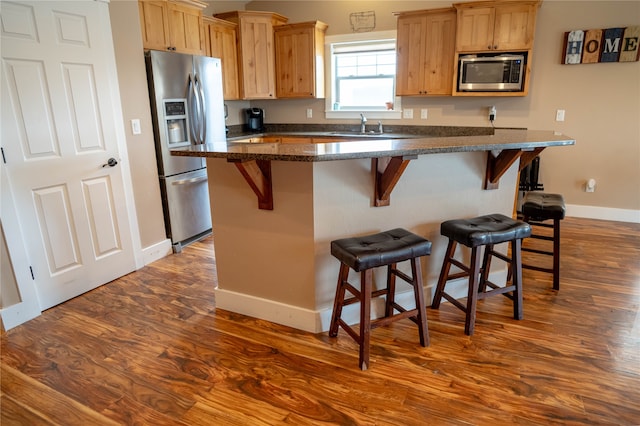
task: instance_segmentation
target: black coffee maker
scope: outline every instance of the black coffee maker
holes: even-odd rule
[[[249,108],[245,109],[246,117],[246,130],[250,132],[264,132],[264,110],[260,108]]]

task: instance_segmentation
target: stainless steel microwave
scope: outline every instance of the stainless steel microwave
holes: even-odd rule
[[[503,55],[489,56],[467,55],[459,57],[458,72],[458,91],[522,91],[524,82],[525,56],[520,54],[501,54]]]

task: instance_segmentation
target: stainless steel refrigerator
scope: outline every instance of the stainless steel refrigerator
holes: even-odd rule
[[[170,150],[196,144],[219,142],[226,139],[220,59],[159,51],[146,51],[145,57],[155,140],[157,161],[167,237],[171,239],[174,252],[180,252],[183,246],[211,232],[211,218],[205,158],[181,157],[171,156]]]

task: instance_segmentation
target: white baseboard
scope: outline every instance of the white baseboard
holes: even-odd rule
[[[636,223],[640,223],[640,210],[623,209],[592,206],[576,205],[566,204],[566,215],[572,217],[606,220],[615,221]]]
[[[319,324],[320,313],[318,312],[262,298],[221,289],[216,289],[215,296],[215,301],[216,309],[222,309],[241,314],[306,331],[313,333],[317,333],[322,331],[321,323]]]
[[[313,333],[320,333],[328,331],[330,324],[333,306],[328,306],[320,310],[314,311],[266,299],[221,289],[217,289],[215,299],[217,308],[261,319]],[[467,281],[462,279],[451,282],[447,285],[447,293],[456,298],[463,298],[467,296]],[[341,317],[347,324],[356,324],[360,322],[358,304],[344,306]],[[396,302],[410,310],[415,306],[413,293],[410,289],[396,294]],[[384,298],[378,298],[373,301],[371,309],[372,318],[382,317],[384,313]],[[506,277],[506,268],[490,273],[490,280],[501,286]],[[435,285],[436,284],[425,286],[424,292],[427,305],[430,305]],[[427,310],[427,320],[429,315]],[[443,299],[443,303],[447,301]]]
[[[143,249],[143,253],[144,265],[147,265],[153,262],[173,253],[172,245],[170,239],[165,239],[165,240]]]
[[[0,310],[0,315],[2,319],[2,325],[6,331],[7,331],[40,315],[41,311],[35,302],[20,302]]]

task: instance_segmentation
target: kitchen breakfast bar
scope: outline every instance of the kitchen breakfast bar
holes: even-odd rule
[[[519,170],[546,148],[575,145],[575,139],[552,131],[497,129],[488,135],[418,137],[401,139],[378,137],[374,139],[344,138],[342,142],[314,143],[236,143],[232,141],[175,150],[171,155],[206,157],[211,205],[213,235],[217,274],[216,307],[316,333],[328,330],[340,263],[330,255],[330,242],[335,239],[374,233],[401,227],[429,239],[433,243],[431,255],[422,258],[426,301],[430,304],[448,241],[438,233],[441,221],[496,213],[513,216]],[[351,324],[359,321],[357,305],[343,311],[343,319]],[[412,289],[398,287],[398,301],[411,305]],[[374,277],[374,282],[385,283],[386,273],[383,267]],[[382,315],[382,306],[372,306],[373,315]],[[460,284],[460,298],[465,296],[465,283]],[[491,274],[506,274],[506,269]]]

